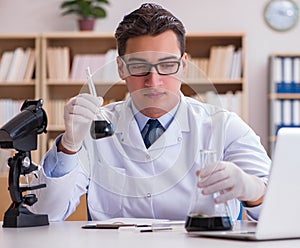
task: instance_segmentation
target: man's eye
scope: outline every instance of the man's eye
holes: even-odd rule
[[[168,69],[166,68],[172,68],[176,66],[176,63],[172,62],[167,63],[169,62],[165,63],[161,63],[160,66],[162,68]]]
[[[145,64],[133,64],[135,65],[131,65],[131,68],[135,70],[142,70],[147,68],[149,67]]]

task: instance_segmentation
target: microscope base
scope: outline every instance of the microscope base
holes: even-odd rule
[[[48,215],[44,214],[46,215],[35,214],[31,212],[25,207],[21,205],[17,207],[12,207],[16,204],[13,203],[5,213],[4,216],[3,223],[3,227],[29,227],[38,226],[49,225],[48,216]]]

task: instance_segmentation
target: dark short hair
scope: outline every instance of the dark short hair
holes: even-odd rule
[[[176,34],[178,41],[180,50],[182,56],[185,51],[185,29],[181,21],[177,18],[170,12],[159,5],[151,3],[146,3],[141,5],[141,7],[135,10],[129,14],[124,16],[123,20],[119,24],[117,28],[115,33],[115,37],[117,42],[118,52],[120,56],[124,56],[126,49],[126,43],[129,38],[145,35],[151,35],[153,36],[158,35],[168,30],[172,30]]]

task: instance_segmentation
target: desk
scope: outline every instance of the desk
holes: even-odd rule
[[[217,248],[267,248],[289,248],[300,248],[300,239],[289,240],[267,241],[256,242],[250,241],[239,241],[219,239],[192,237],[187,236],[184,230],[180,230],[164,231],[148,233],[140,233],[127,231],[87,229],[83,229],[80,227],[88,222],[67,221],[65,222],[59,222],[51,223],[47,226],[24,228],[2,228],[2,222],[0,229],[0,248],[14,248],[18,247],[31,248],[81,248],[87,248],[91,247],[102,248],[131,248],[139,247],[142,248],[165,248],[169,247],[174,248],[196,248],[203,247],[208,248],[212,247]]]

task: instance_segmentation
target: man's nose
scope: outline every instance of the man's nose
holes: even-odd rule
[[[150,72],[147,76],[146,81],[146,85],[149,86],[153,87],[157,85],[160,85],[160,75],[159,75],[154,67],[152,67]]]

